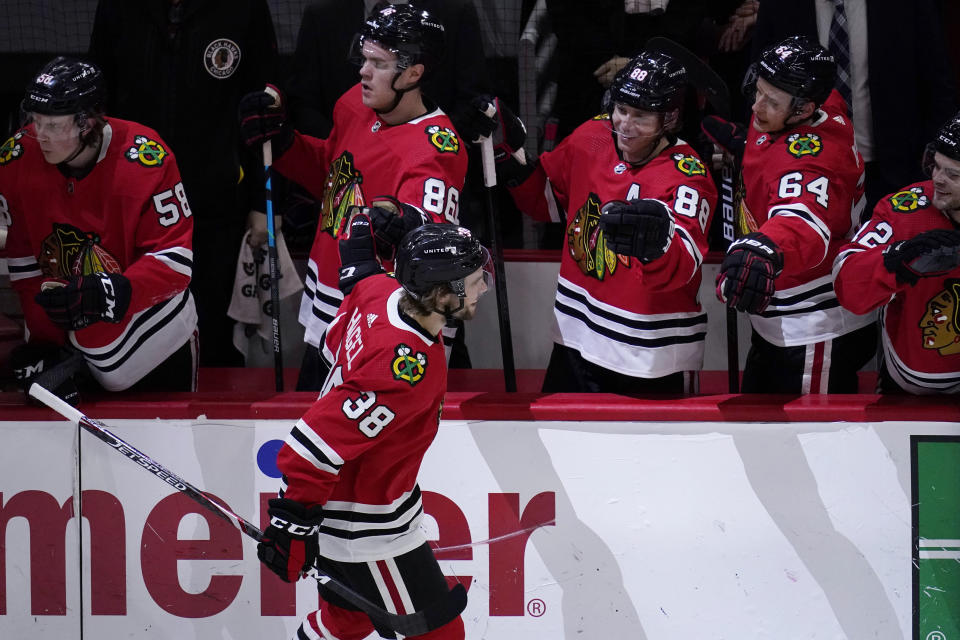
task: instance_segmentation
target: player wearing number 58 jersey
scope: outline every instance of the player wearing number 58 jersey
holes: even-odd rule
[[[718,195],[704,164],[691,147],[674,136],[686,84],[684,66],[662,53],[642,53],[631,61],[613,81],[604,114],[582,124],[554,150],[541,155],[537,164],[520,169],[502,153],[498,170],[506,177],[516,204],[525,213],[542,220],[565,221],[566,231],[554,308],[554,347],[544,382],[543,391],[593,391],[631,393],[646,391],[695,392],[698,371],[702,368],[707,318],[698,301],[702,261],[707,249],[706,235]]]
[[[751,348],[744,370],[743,391],[751,392],[810,393],[857,392],[857,370],[872,357],[875,331],[873,314],[857,315],[841,307],[834,292],[831,270],[834,258],[858,223],[863,206],[863,162],[855,146],[853,129],[842,98],[833,89],[837,66],[826,50],[806,38],[792,37],[762,52],[751,87],[755,92],[752,121],[744,141],[742,132],[725,141],[739,139],[742,152],[742,188],[739,195],[740,238],[731,243],[717,277],[717,296],[731,307],[748,313],[753,329]]]
[[[310,190],[321,203],[320,219],[307,266],[305,289],[299,316],[308,346],[303,369],[310,368],[324,330],[335,314],[342,298],[337,286],[337,239],[349,206],[370,204],[373,198],[387,196],[416,205],[438,222],[458,223],[459,199],[467,170],[467,153],[448,116],[421,93],[419,83],[443,52],[443,27],[429,14],[407,5],[388,6],[371,17],[361,30],[354,54],[360,65],[360,83],[346,92],[334,106],[332,131],[326,140],[293,132],[284,117],[282,107],[264,93],[250,94],[240,103],[241,128],[248,145],[273,138],[274,169]]]
[[[960,393],[960,120],[960,115],[943,127],[927,150],[923,165],[932,179],[907,186],[881,199],[871,218],[856,234],[852,242],[844,246],[834,265],[836,294],[845,307],[859,314],[880,308],[881,345],[878,382],[880,393]]]
[[[24,314],[28,343],[15,367],[25,381],[53,364],[43,351],[43,345],[65,345],[81,353],[94,379],[108,390],[122,390],[139,383],[144,390],[193,390],[195,384],[197,315],[188,287],[192,271],[192,215],[174,156],[153,129],[135,123],[103,116],[103,77],[96,65],[60,57],[46,65],[29,86],[23,104],[27,123],[0,148],[0,205],[9,214],[9,236],[5,252],[12,286],[18,292]]]

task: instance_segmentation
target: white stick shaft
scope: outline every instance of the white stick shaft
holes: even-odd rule
[[[484,179],[484,185],[487,187],[493,187],[497,185],[497,180],[493,147],[492,138],[488,136],[481,139],[481,155]]]
[[[262,148],[264,166],[269,169],[272,165],[272,146],[269,140],[263,143]]]
[[[34,382],[29,389],[29,395],[35,398],[72,422],[79,425],[84,416],[81,412],[45,388]]]

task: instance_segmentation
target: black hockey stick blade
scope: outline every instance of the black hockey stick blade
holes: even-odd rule
[[[29,390],[29,394],[65,418],[79,426],[123,455],[216,515],[228,521],[250,538],[259,541],[264,537],[262,531],[250,522],[209,497],[196,487],[114,434],[103,424],[87,416],[39,384],[33,383]],[[467,601],[466,592],[462,585],[458,585],[442,600],[414,613],[401,615],[389,612],[348,587],[322,572],[315,565],[307,574],[368,615],[377,629],[388,629],[404,636],[422,635],[453,620],[464,610]]]
[[[707,65],[701,58],[691,51],[678,43],[668,38],[658,36],[650,39],[647,43],[645,48],[649,51],[659,51],[668,55],[680,62],[685,67],[689,83],[694,87],[705,94],[706,99],[719,116],[726,118],[730,116],[731,105],[729,88],[716,72]]]

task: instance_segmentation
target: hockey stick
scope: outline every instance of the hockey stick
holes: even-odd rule
[[[280,329],[279,270],[279,263],[276,243],[272,188],[272,144],[268,138],[262,146],[265,180],[265,191],[267,223],[268,249],[268,255],[271,295],[271,314],[274,362],[275,368],[275,389],[279,392],[283,392],[283,364]],[[274,88],[269,85],[263,90],[273,98],[276,105],[281,97]]]
[[[678,43],[663,37],[654,37],[647,42],[646,49],[666,53],[681,63],[685,68],[691,85],[703,94],[718,116],[727,119],[731,118],[731,105],[729,88],[719,75],[698,56]],[[728,385],[730,393],[739,393],[739,343],[737,310],[725,306],[727,335]],[[731,223],[734,223],[734,177],[737,172],[734,160],[725,154],[721,171],[721,211],[726,212],[726,206],[730,208]],[[731,224],[732,236],[736,229],[736,224]]]
[[[494,189],[497,183],[492,140],[490,136],[480,138],[482,164],[486,191],[487,215],[492,244],[499,326],[505,388],[506,392],[515,392],[517,388],[510,322],[502,244],[502,235],[494,204]],[[495,108],[490,104],[490,109]]]
[[[30,395],[72,422],[78,425],[123,455],[216,515],[226,520],[250,538],[259,541],[263,538],[262,530],[224,506],[213,500],[200,490],[108,430],[105,425],[88,417],[40,385],[33,383],[28,391]],[[455,619],[466,607],[467,595],[463,586],[459,584],[449,591],[446,598],[420,611],[404,615],[390,613],[350,588],[327,575],[314,566],[305,574],[368,615],[377,630],[388,629],[404,636],[422,635]]]

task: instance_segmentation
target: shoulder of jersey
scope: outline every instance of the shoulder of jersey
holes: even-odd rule
[[[707,171],[706,166],[693,149],[685,142],[681,141],[664,150],[663,155],[669,159],[672,167],[677,171],[685,176],[690,177],[707,176]]]
[[[914,214],[926,210],[936,211],[932,206],[932,184],[928,181],[923,181],[904,187],[893,193],[886,195],[881,202],[893,212],[900,214]]]
[[[0,167],[7,165],[23,157],[27,150],[27,146],[29,138],[26,136],[25,131],[21,129],[5,140],[0,148]],[[31,145],[36,148],[37,144]]]
[[[115,145],[120,154],[133,166],[148,168],[162,167],[166,163],[172,161],[172,154],[167,144],[162,140],[157,132],[149,127],[132,122],[110,118],[108,122],[113,130],[111,145]]]

